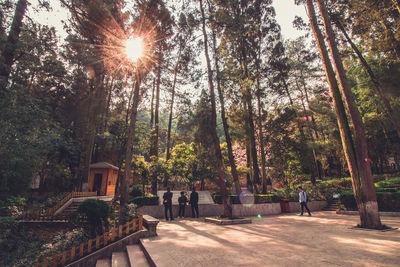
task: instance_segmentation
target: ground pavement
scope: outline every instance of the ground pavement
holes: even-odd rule
[[[196,219],[176,219],[171,222],[161,221],[157,228],[158,236],[153,238],[142,240],[146,249],[158,267],[195,266],[320,266],[400,266],[400,229],[385,232],[381,231],[350,229],[359,222],[359,217],[350,215],[338,215],[333,212],[314,212],[312,217],[304,216],[300,217],[294,214],[267,216],[260,218],[252,218],[254,223],[243,225],[220,226],[204,222],[204,218]],[[400,228],[400,217],[382,217],[383,223],[389,226]]]

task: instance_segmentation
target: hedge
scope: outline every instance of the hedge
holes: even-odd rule
[[[377,197],[378,205],[380,211],[400,211],[400,192],[378,192],[376,193]],[[340,199],[340,203],[344,205],[344,207],[348,210],[357,210],[357,205],[352,191],[348,190],[349,191],[343,191],[341,194]]]
[[[280,199],[278,196],[271,194],[249,194],[250,198],[254,198],[254,204],[271,203],[276,203],[280,201]],[[232,204],[241,204],[240,197],[237,195],[229,195],[231,199]],[[218,204],[222,204],[222,195],[218,194],[213,194],[212,196],[215,203]],[[253,202],[251,199],[249,202]]]
[[[137,196],[139,197],[131,198],[129,202],[129,203],[133,203],[137,205],[138,206],[144,206],[159,205],[159,197],[157,196],[148,197],[146,196]]]

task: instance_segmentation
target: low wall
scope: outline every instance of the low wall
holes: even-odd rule
[[[262,215],[273,215],[281,213],[280,203],[266,203],[264,204],[255,204],[251,205],[243,204],[233,204],[233,215],[242,217]],[[219,204],[204,204],[199,206],[199,215],[202,217],[215,216],[220,216],[223,212],[223,205]],[[164,218],[164,206],[144,206],[137,209],[141,214],[147,214],[153,217],[158,218]],[[308,203],[308,208],[312,211],[320,210],[328,205],[326,201],[313,201]],[[289,202],[291,212],[298,212],[300,209],[300,204],[297,202]],[[179,209],[179,205],[173,205],[172,209],[174,218],[178,216]],[[186,205],[185,212],[185,217],[192,217],[191,207]]]
[[[311,212],[312,211],[316,211],[321,210],[328,205],[327,201],[310,201],[312,202],[307,202],[307,205]],[[300,204],[299,202],[289,202],[291,212],[300,212],[301,209]]]

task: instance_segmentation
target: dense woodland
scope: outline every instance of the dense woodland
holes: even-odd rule
[[[398,170],[400,163],[400,32],[400,8],[397,0],[319,0],[295,1],[307,9],[309,19],[297,17],[293,23],[306,34],[296,39],[282,39],[271,0],[209,0],[187,1],[138,0],[133,1],[113,0],[59,0],[71,19],[63,23],[68,35],[64,40],[55,29],[28,15],[27,10],[51,10],[53,1],[42,1],[35,5],[26,0],[6,1],[0,3],[0,193],[2,198],[30,192],[32,180],[36,180],[39,192],[58,192],[86,190],[90,163],[102,161],[110,162],[121,169],[117,191],[121,193],[121,204],[126,203],[130,175],[136,183],[151,185],[154,194],[160,187],[171,185],[215,184],[224,196],[229,191],[239,193],[243,186],[256,193],[266,192],[274,182],[287,185],[294,179],[305,179],[314,182],[323,178],[351,176],[358,206],[374,200],[375,190],[370,188],[372,174]],[[143,37],[144,55],[134,63],[125,56],[124,43],[131,35]],[[225,214],[229,214],[229,200],[225,200]]]

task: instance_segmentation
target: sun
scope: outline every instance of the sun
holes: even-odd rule
[[[125,43],[125,52],[128,58],[133,61],[136,62],[143,54],[143,39],[140,37],[132,37],[128,39],[127,39]]]

